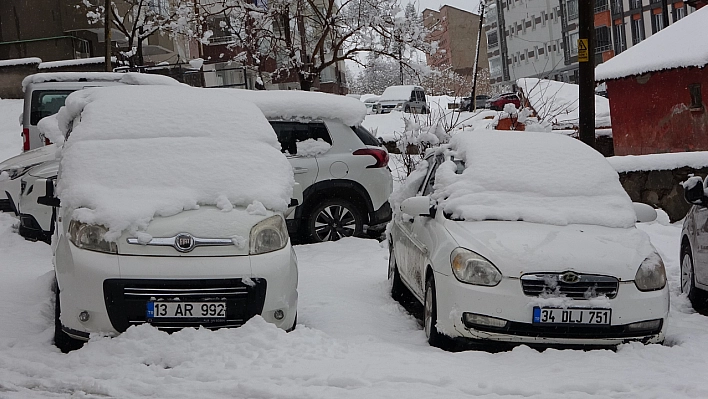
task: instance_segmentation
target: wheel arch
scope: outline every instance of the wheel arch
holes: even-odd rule
[[[316,204],[322,200],[333,198],[341,198],[350,202],[361,211],[365,223],[368,223],[371,214],[374,210],[372,201],[365,188],[357,182],[349,180],[342,180],[332,179],[318,182],[308,187],[303,193],[303,204],[296,209],[295,214],[295,218],[301,218],[308,213]]]

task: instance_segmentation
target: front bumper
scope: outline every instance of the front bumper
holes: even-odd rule
[[[278,251],[252,256],[194,257],[164,256],[126,256],[106,254],[78,249],[63,236],[57,245],[55,264],[60,293],[62,329],[77,339],[87,339],[91,332],[114,336],[124,331],[132,325],[147,323],[168,331],[186,327],[202,326],[210,328],[237,327],[258,313],[267,321],[285,330],[291,329],[295,321],[298,297],[297,288],[298,278],[296,257],[290,245]],[[226,301],[226,319],[204,320],[148,320],[146,314],[147,301],[164,300],[196,302],[214,300],[214,291],[220,299]],[[85,310],[91,317],[86,321],[80,321],[78,315]],[[283,311],[284,317],[279,320],[275,316],[276,310]]]
[[[380,231],[384,230],[387,224],[391,221],[392,217],[392,210],[389,202],[387,200],[380,208],[369,215],[369,224],[366,231]]]
[[[492,342],[549,346],[557,345],[580,346],[611,346],[632,341],[648,343],[659,343],[664,341],[669,308],[669,296],[668,287],[658,291],[642,292],[637,289],[633,282],[621,282],[615,298],[604,300],[567,300],[570,304],[565,306],[577,308],[608,308],[612,310],[611,326],[563,325],[547,325],[533,324],[533,306],[550,306],[543,299],[524,295],[519,279],[505,278],[495,287],[483,287],[460,283],[452,276],[445,276],[438,273],[435,280],[438,305],[438,330],[451,337]],[[496,327],[477,325],[464,325],[463,316],[465,312],[501,319],[508,321],[504,327]],[[661,320],[658,327],[647,330],[631,330],[627,325],[650,320]]]

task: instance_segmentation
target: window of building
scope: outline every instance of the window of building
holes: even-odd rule
[[[525,29],[533,27],[532,26],[532,22],[530,19],[529,21],[525,21]]]
[[[566,15],[568,20],[575,19],[579,18],[578,17],[578,0],[568,0],[566,4]]]
[[[528,58],[530,59],[534,57],[535,57],[535,50],[532,50],[527,53]]]
[[[614,50],[616,54],[618,54],[627,49],[626,42],[626,32],[624,24],[620,23],[613,26],[614,40]]]
[[[542,48],[537,48],[536,50],[538,55],[541,56],[539,55],[543,55],[545,54],[545,50],[544,47],[540,47]]]
[[[614,14],[621,14],[623,10],[622,4],[622,0],[611,0],[611,13]]]
[[[594,12],[597,13],[607,10],[609,8],[608,1],[609,0],[596,0],[595,3],[595,5]]]
[[[681,19],[686,16],[686,7],[685,5],[678,7],[677,8],[675,4],[672,6],[674,7],[672,12],[673,16],[673,22],[675,22]]]
[[[606,51],[611,50],[612,46],[610,30],[608,26],[601,26],[595,28],[595,43],[596,53],[601,53]]]
[[[703,107],[702,97],[701,84],[699,83],[695,83],[693,84],[689,84],[688,87],[691,101],[690,106],[691,109],[702,109]]]
[[[629,1],[630,5],[630,10],[634,10],[641,9],[642,5],[642,0],[631,0]]]
[[[487,35],[487,44],[488,48],[490,48],[498,46],[498,35],[497,31],[492,31],[494,32],[488,32]]]
[[[656,33],[665,27],[664,24],[663,15],[662,13],[656,14],[652,13],[651,17],[652,31],[653,34]]]
[[[644,28],[643,19],[639,18],[640,19],[632,19],[631,22],[632,38],[634,46],[635,45],[645,39],[645,32]]]
[[[569,34],[568,46],[569,48],[569,55],[572,56],[576,56],[578,53],[578,42],[579,34],[576,32]]]
[[[545,11],[541,11],[541,17],[540,17],[542,25],[545,26],[548,19],[548,15]]]
[[[523,54],[520,54],[519,59],[521,61],[527,60],[526,59],[525,53],[521,53]]]
[[[493,58],[489,60],[490,72],[490,76],[492,77],[496,77],[501,76],[502,72],[501,59],[499,58]]]

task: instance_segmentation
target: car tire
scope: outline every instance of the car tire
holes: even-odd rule
[[[54,342],[54,345],[64,353],[68,353],[74,350],[80,349],[84,345],[84,341],[77,340],[71,337],[63,331],[60,316],[61,313],[60,294],[58,286],[55,282],[54,288],[55,298]]]
[[[288,333],[294,331],[296,329],[297,321],[298,314],[296,312],[296,315],[293,324],[290,328],[285,331],[288,332]]]
[[[411,110],[410,106],[405,106],[404,111],[406,113],[410,113],[411,111]]]
[[[397,301],[401,301],[404,297],[406,293],[407,289],[404,285],[401,279],[396,263],[395,256],[393,252],[393,248],[390,246],[389,263],[388,278],[391,282],[391,286],[390,293],[392,298]]]
[[[681,292],[686,294],[694,310],[699,312],[703,312],[708,309],[708,293],[695,287],[695,279],[694,266],[689,246],[684,246],[682,250],[681,261]]]
[[[438,331],[436,326],[437,322],[437,304],[434,278],[432,276],[427,279],[425,293],[423,321],[424,321],[424,329],[428,343],[432,346],[444,349],[448,346],[446,337]]]
[[[428,108],[424,106],[421,110],[421,113],[424,114],[428,114],[429,112]]]
[[[343,237],[356,236],[361,236],[363,229],[363,217],[361,211],[350,202],[337,198],[332,198],[323,201],[313,207],[307,219],[307,226],[306,230],[309,241],[314,243],[328,241],[336,241]]]

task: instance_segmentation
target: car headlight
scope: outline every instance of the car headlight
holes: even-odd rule
[[[498,269],[488,260],[482,256],[472,251],[462,248],[457,248],[451,252],[451,263],[453,273],[458,280],[465,283],[486,286],[496,286],[501,280],[502,275]]]
[[[264,220],[255,225],[250,231],[249,244],[249,254],[254,255],[266,253],[282,249],[287,243],[289,238],[286,225],[284,220],[280,215],[275,215]]]
[[[398,103],[396,106],[396,108],[401,108],[403,107],[403,103]]]
[[[660,256],[657,252],[653,252],[650,256],[645,259],[640,266],[635,276],[635,284],[640,291],[653,291],[662,289],[666,284],[666,277],[664,263]]]
[[[76,247],[87,250],[99,252],[117,254],[117,247],[115,242],[109,242],[104,240],[104,236],[108,231],[104,226],[98,225],[86,224],[75,220],[71,220],[68,231],[70,240]]]

